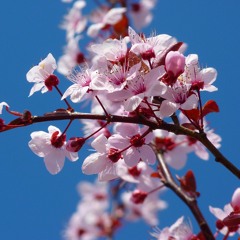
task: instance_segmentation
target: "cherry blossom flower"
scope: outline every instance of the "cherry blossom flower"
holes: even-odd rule
[[[163,67],[156,67],[158,68],[151,69],[148,73],[144,74],[140,73],[135,77],[127,82],[127,88],[122,90],[123,91],[115,92],[114,92],[113,96],[112,94],[113,100],[119,100],[117,101],[125,100],[124,105],[125,110],[131,112],[135,110],[140,104],[143,100],[149,97],[156,96],[161,96],[165,93],[167,88],[166,85],[161,82],[158,81],[159,78],[164,75],[164,71]]]
[[[78,239],[85,240],[94,240],[98,238],[100,234],[100,230],[98,227],[98,223],[102,220],[101,216],[103,216],[103,212],[101,211],[96,211],[93,207],[92,209],[92,204],[84,204],[83,207],[73,214],[68,224],[66,230],[65,228],[64,236],[66,240],[80,240]]]
[[[62,24],[61,23],[61,28],[66,30],[67,34],[67,39],[72,39],[76,34],[80,34],[85,28],[87,23],[87,19],[86,17],[82,15],[82,9],[85,7],[86,3],[84,0],[79,0],[75,2],[73,6],[70,10],[67,15],[64,16],[64,20]]]
[[[198,157],[204,160],[208,160],[209,158],[209,153],[204,145],[200,142],[195,139],[188,136],[187,139],[188,145],[195,153]],[[203,129],[206,134],[207,137],[216,148],[220,148],[221,146],[220,141],[221,143],[221,137],[215,133],[213,129],[210,129],[204,117],[203,122],[204,129],[203,127]],[[186,116],[181,113],[179,115],[179,119],[182,124],[185,123],[190,123]]]
[[[154,64],[154,59],[158,57],[158,55],[160,55],[169,47],[174,43],[176,43],[176,39],[166,34],[162,34],[155,36],[147,38],[144,36],[142,37],[137,34],[130,26],[128,31],[130,39],[132,46],[130,50],[131,51],[136,54],[141,56],[143,60],[147,60],[149,61],[153,59],[152,64]]]
[[[126,12],[126,8],[111,8],[110,10],[106,8],[101,8],[96,12],[91,15],[91,20],[96,23],[91,25],[90,26],[87,31],[87,34],[92,37],[96,37],[100,30],[109,26],[109,25],[113,25],[120,21],[124,12]]]
[[[44,162],[47,169],[51,174],[56,174],[60,172],[64,165],[65,157],[66,157],[71,161],[76,161],[78,158],[78,154],[74,152],[70,152],[66,150],[66,140],[65,142],[66,136],[62,135],[60,130],[54,126],[49,126],[48,129],[48,133],[43,131],[38,131],[31,133],[31,139],[28,144],[30,148],[37,156],[42,157],[44,158]]]
[[[177,51],[171,51],[166,55],[165,62],[165,68],[168,75],[169,76],[170,76],[177,79],[177,77],[184,72],[185,66],[185,59],[184,55],[183,55]]]
[[[99,208],[103,210],[107,209],[109,205],[108,198],[108,187],[107,182],[103,182],[95,181],[94,183],[86,182],[88,181],[83,181],[79,183],[77,187],[78,192],[81,197],[81,202],[85,202],[87,203],[91,202],[92,206],[95,208]]]
[[[136,166],[130,167],[124,162],[121,162],[121,164],[118,168],[118,170],[117,172],[120,178],[121,178],[125,181],[133,183],[140,183],[141,181],[145,181],[151,178],[150,176],[154,171],[146,162],[142,161],[140,161]]]
[[[58,72],[64,75],[69,75],[73,68],[77,66],[79,64],[81,64],[85,62],[84,54],[80,51],[78,44],[80,38],[79,36],[69,40],[67,45],[64,50],[64,55],[59,58],[58,63],[58,69],[57,67]]]
[[[104,90],[108,92],[109,93],[113,93],[111,96],[111,94],[107,96],[110,100],[115,98],[115,92],[118,92],[124,89],[129,81],[135,78],[139,70],[140,70],[141,64],[137,64],[133,66],[130,68],[128,68],[127,64],[119,65],[115,64],[113,65],[112,65],[110,69],[100,69],[99,72],[99,76],[94,78],[92,82],[92,87],[94,90],[98,90],[102,91]]]
[[[178,81],[176,81],[176,82],[172,87],[168,86],[166,92],[161,96],[166,100],[163,100],[160,106],[160,112],[157,113],[160,118],[168,117],[175,113],[179,108],[185,110],[190,110],[198,107],[198,98],[196,93],[190,91],[191,89],[191,85],[184,82]]]
[[[113,179],[118,178],[117,171],[118,161],[123,161],[122,156],[118,149],[115,148],[109,144],[109,139],[108,139],[102,134],[97,137],[94,140],[91,144],[91,145],[97,152],[90,155],[85,159],[83,163],[82,168],[83,173],[89,175],[94,174],[98,174],[98,179],[101,181],[107,181]]]
[[[127,44],[129,41],[129,37],[125,37],[119,40],[117,39],[108,39],[103,42],[104,43],[99,44],[95,44],[91,45],[91,51],[101,56],[103,56],[109,61],[116,62],[116,63],[120,62],[124,62],[126,57],[127,51],[128,51]]]
[[[134,27],[135,26],[137,30],[139,30],[143,27],[147,26],[152,20],[153,16],[152,17],[151,11],[154,7],[156,4],[156,0],[142,0],[138,2],[140,3],[132,3],[131,6],[130,13],[134,23]]]
[[[91,83],[92,79],[97,73],[97,72],[91,69],[87,68],[85,70],[81,71],[82,70],[79,71],[74,69],[70,75],[68,75],[68,79],[74,83],[74,84],[69,87],[64,93],[62,97],[62,99],[65,99],[66,97],[70,96],[71,101],[75,103],[82,101],[83,98],[86,97],[86,93],[88,93],[91,88]]]
[[[147,131],[147,127],[139,128],[139,126],[135,124],[125,123],[117,123],[115,126],[115,130],[116,134],[112,135],[109,139],[109,141],[111,145],[118,149],[125,150],[122,153],[125,163],[130,167],[136,166],[140,159],[148,163],[149,164],[154,164],[156,160],[156,157],[154,152],[152,148],[148,145],[152,140],[153,136],[152,133],[148,133],[146,136],[142,137],[143,134]]]
[[[212,68],[202,68],[204,69],[199,68],[198,55],[196,54],[191,54],[186,57],[186,68],[184,73],[183,74],[183,79],[187,82],[191,84],[193,89],[200,90],[202,90],[212,92],[217,90],[217,88],[211,84],[215,82],[215,81],[217,77],[217,73],[216,69]]]
[[[172,226],[168,227],[167,227],[162,230],[157,229],[157,231],[153,233],[151,233],[152,236],[159,240],[167,240],[171,239],[182,240],[187,240],[194,239],[194,235],[195,236],[192,231],[191,227],[188,223],[184,222],[184,217],[180,217]]]
[[[45,59],[41,61],[38,65],[30,69],[26,75],[27,81],[34,83],[29,95],[30,96],[35,92],[41,90],[42,93],[44,93],[48,91],[48,90],[51,91],[53,86],[57,85],[59,81],[57,77],[53,74],[54,70],[57,68],[56,61],[52,54],[50,52]]]
[[[152,194],[151,193],[152,197],[147,197],[141,204],[137,204],[132,201],[132,192],[128,191],[130,192],[124,192],[122,195],[122,200],[124,204],[124,206],[126,210],[126,214],[125,218],[130,221],[135,221],[139,219],[139,218],[143,218],[148,224],[152,226],[156,226],[158,223],[157,212],[166,208],[168,204],[164,201],[159,199],[159,198],[158,194]]]
[[[176,169],[180,169],[184,167],[187,159],[187,154],[192,151],[191,147],[188,146],[186,136],[180,135],[176,135],[170,132],[163,130],[158,129],[153,131],[153,133],[155,136],[154,143],[156,150],[160,152],[160,154],[163,154],[165,161],[172,167]]]
[[[230,234],[229,235],[229,236],[233,236],[237,231],[240,236],[239,212],[240,208],[240,188],[238,188],[234,191],[231,202],[225,205],[223,209],[217,208],[210,206],[209,207],[210,212],[218,219],[216,223],[216,225],[219,231],[224,235]]]

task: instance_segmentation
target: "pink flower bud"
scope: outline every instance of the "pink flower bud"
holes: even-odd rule
[[[170,76],[177,77],[184,72],[185,64],[185,59],[184,55],[183,55],[177,51],[170,51],[166,56],[165,63],[165,67],[167,72]]]
[[[139,204],[143,203],[148,194],[145,192],[140,190],[136,190],[132,193],[131,200],[131,201],[135,203],[135,204]]]
[[[67,142],[66,149],[67,150],[70,152],[77,152],[81,149],[85,142],[85,138],[73,137],[74,138],[69,138],[71,139]]]
[[[239,213],[240,209],[240,188],[237,188],[233,194],[231,202],[231,205],[234,210],[234,211],[238,211]]]

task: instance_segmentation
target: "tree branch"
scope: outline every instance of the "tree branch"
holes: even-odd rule
[[[220,163],[224,166],[233,174],[240,179],[240,170],[234,165],[210,142],[205,133],[201,133],[189,129],[180,125],[173,124],[162,121],[160,126],[158,122],[150,120],[141,115],[132,117],[127,116],[109,115],[108,116],[95,114],[75,112],[63,111],[56,111],[54,112],[47,113],[42,116],[32,116],[30,120],[26,121],[21,120],[21,118],[18,118],[11,122],[11,123],[0,128],[0,132],[10,130],[15,128],[22,127],[33,124],[41,122],[55,121],[68,120],[85,119],[94,120],[101,120],[110,122],[114,123],[115,122],[123,122],[128,123],[141,124],[147,126],[149,126],[152,130],[159,129],[165,130],[173,133],[177,135],[184,135],[192,137],[196,139],[202,143],[215,157],[216,161]]]
[[[166,187],[170,188],[189,208],[194,216],[203,234],[207,240],[213,240],[215,239],[201,211],[198,206],[196,198],[191,197],[186,194],[178,185],[173,178],[164,160],[162,155],[160,153],[156,153],[160,168],[160,174],[162,177],[162,181]]]

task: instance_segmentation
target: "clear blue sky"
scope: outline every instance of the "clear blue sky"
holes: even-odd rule
[[[83,179],[91,179],[81,174],[81,164],[87,152],[81,152],[79,161],[75,163],[66,162],[65,166],[62,172],[56,176],[50,175],[46,170],[42,160],[33,154],[27,144],[30,139],[30,132],[47,129],[48,124],[39,124],[22,129],[1,133],[0,138],[1,153],[0,164],[0,239],[14,240],[18,239],[31,240],[60,240],[62,231],[71,215],[75,210],[78,199],[76,188],[77,183]],[[240,34],[239,30],[240,18],[240,2],[236,0],[200,0],[160,0],[155,10],[155,18],[151,26],[145,32],[150,33],[152,29],[159,33],[166,33],[174,36],[180,41],[185,41],[189,45],[187,53],[198,53],[202,66],[215,67],[218,71],[218,78],[215,84],[220,90],[212,94],[206,94],[206,99],[215,99],[220,106],[220,113],[211,115],[208,119],[212,128],[223,137],[221,150],[233,163],[240,167],[239,149],[240,145],[239,140],[240,133],[239,120],[240,115],[239,104],[240,76],[239,72],[240,58]],[[65,33],[58,28],[67,9],[67,4],[62,3],[58,0],[51,1],[47,0],[2,1],[0,11],[0,66],[1,74],[0,101],[7,101],[12,109],[22,111],[27,109],[36,114],[42,114],[60,107],[57,94],[47,94],[43,96],[39,93],[34,94],[31,98],[27,98],[31,86],[27,82],[25,76],[28,70],[42,59],[50,52],[57,58],[60,57],[65,40]],[[191,156],[186,167],[179,175],[191,168],[195,172],[198,184],[198,190],[201,194],[199,204],[207,217],[213,224],[215,219],[209,214],[208,205],[221,207],[230,200],[233,192],[240,185],[238,180],[212,158],[207,163]],[[179,217],[183,215],[192,219],[192,215],[187,209],[169,190],[162,198],[169,201],[169,208],[160,214],[160,228],[170,225]],[[142,227],[142,222],[141,225],[126,226],[116,239],[149,239],[149,227]],[[194,221],[192,220],[195,232],[199,231]],[[214,224],[210,225],[214,231]],[[61,127],[62,123],[55,124]]]

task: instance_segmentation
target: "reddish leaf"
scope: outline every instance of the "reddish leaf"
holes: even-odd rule
[[[196,192],[196,182],[194,174],[190,169],[185,175],[184,177],[180,178],[178,176],[178,179],[180,183],[182,189],[190,194],[190,196],[194,197],[198,197],[200,193]]]
[[[200,114],[198,109],[193,109],[191,110],[182,110],[183,114],[185,115],[190,119],[197,124],[198,124],[199,118],[200,118]]]
[[[210,113],[213,112],[219,112],[219,108],[217,104],[214,100],[210,100],[208,101],[207,101],[203,107],[202,114],[203,112],[203,116],[205,116]]]
[[[153,172],[151,175],[152,178],[161,178],[160,174],[157,172]]]

